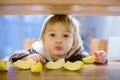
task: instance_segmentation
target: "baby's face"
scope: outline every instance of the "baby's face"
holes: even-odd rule
[[[67,55],[68,51],[72,48],[73,44],[73,34],[69,32],[70,31],[66,29],[66,28],[62,23],[58,22],[56,23],[50,28],[48,29],[50,30],[46,30],[44,38],[44,41],[45,47],[49,52],[52,58],[56,60],[57,59],[61,58],[65,58]]]

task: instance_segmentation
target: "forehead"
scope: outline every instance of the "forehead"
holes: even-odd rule
[[[70,32],[69,26],[68,25],[61,22],[54,22],[56,23],[52,23],[48,25],[47,26],[46,31],[52,30],[56,30],[54,29],[58,30],[62,30]]]

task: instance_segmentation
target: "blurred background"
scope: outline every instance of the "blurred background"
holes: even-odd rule
[[[48,15],[1,15],[0,18],[0,59],[2,59],[10,56],[13,51],[18,50],[24,49],[24,41],[27,39],[38,39],[41,31],[41,27],[42,27],[44,21]],[[107,53],[111,56],[108,58],[113,59],[115,59],[120,60],[120,42],[119,44],[120,38],[120,16],[79,16],[73,15],[75,18],[79,20],[81,24],[80,29],[80,34],[82,38],[84,46],[86,52],[90,52],[90,41],[93,37],[94,38],[102,40],[107,40],[108,44],[107,45]]]

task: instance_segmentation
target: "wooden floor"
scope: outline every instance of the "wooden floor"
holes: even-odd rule
[[[78,71],[72,72],[74,71],[69,71],[64,69],[54,70],[48,70],[45,68],[43,68],[42,72],[35,74],[36,73],[31,73],[31,71],[29,70],[20,70],[13,67],[12,66],[8,72],[0,72],[0,80],[119,80],[120,78],[120,62],[109,62],[108,65],[93,65],[95,64],[84,65],[83,68]]]

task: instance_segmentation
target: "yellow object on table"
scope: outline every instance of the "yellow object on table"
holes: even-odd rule
[[[71,71],[75,71],[78,70],[83,67],[84,63],[82,61],[78,61],[72,62],[68,61],[64,64],[64,68]]]
[[[92,56],[84,58],[82,58],[82,61],[87,64],[91,64],[95,62],[95,55],[92,55]]]
[[[60,59],[56,61],[50,61],[45,64],[46,68],[51,69],[58,69],[62,68],[65,63],[65,60],[64,59]]]
[[[30,69],[32,71],[30,72],[37,73],[41,72],[42,68],[42,63],[40,62],[35,61],[32,59],[29,59],[25,60],[19,60],[13,63],[14,66],[20,69]]]
[[[8,71],[9,69],[9,61],[7,60],[0,60],[0,71]]]

